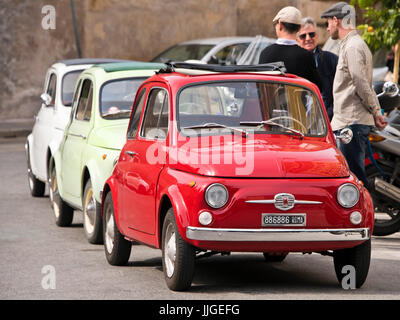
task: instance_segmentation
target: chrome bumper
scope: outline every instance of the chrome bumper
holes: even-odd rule
[[[193,227],[189,226],[186,230],[186,237],[193,240],[212,241],[254,241],[277,242],[293,242],[336,241],[357,241],[368,240],[370,237],[370,232],[369,228],[339,229],[232,229]]]

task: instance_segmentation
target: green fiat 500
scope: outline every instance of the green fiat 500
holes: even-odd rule
[[[114,164],[126,139],[126,133],[132,106],[137,89],[143,81],[165,65],[156,63],[127,62],[98,65],[83,72],[78,79],[74,93],[71,116],[59,148],[51,160],[49,173],[50,198],[56,221],[57,226],[69,226],[72,222],[75,209],[83,211],[83,222],[85,234],[90,243],[102,243],[102,224],[100,203],[101,199],[101,191],[107,178],[111,175]]]

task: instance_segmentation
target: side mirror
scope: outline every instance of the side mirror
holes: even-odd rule
[[[349,128],[345,128],[341,130],[339,135],[335,137],[341,141],[341,143],[346,144],[350,143],[353,137],[353,133],[351,129]]]
[[[400,90],[399,91],[399,87],[393,82],[389,81],[384,83],[382,89],[382,93],[377,96],[386,95],[390,97],[394,97],[398,95]]]
[[[43,102],[46,106],[49,106],[51,102],[52,98],[49,94],[45,93],[44,93],[40,96]]]

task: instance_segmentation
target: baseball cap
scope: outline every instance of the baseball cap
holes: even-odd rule
[[[338,2],[322,13],[321,18],[328,18],[337,17],[338,19],[342,19],[353,12],[350,10],[351,6],[348,3],[344,2]]]
[[[273,22],[277,22],[279,19],[282,23],[283,22],[295,24],[301,25],[301,19],[302,19],[300,10],[292,6],[287,6],[280,10],[275,17],[274,16]]]

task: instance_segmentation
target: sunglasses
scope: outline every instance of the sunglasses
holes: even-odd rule
[[[301,40],[305,40],[307,35],[309,35],[310,38],[314,38],[316,35],[316,33],[314,32],[308,32],[310,33],[306,33],[299,35],[299,37]]]

